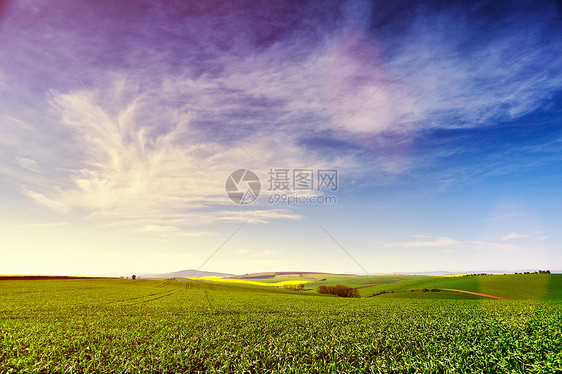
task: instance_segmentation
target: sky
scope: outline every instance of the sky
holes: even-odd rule
[[[190,269],[238,274],[266,271],[314,271],[361,274],[444,271],[457,272],[481,271],[562,270],[562,4],[558,1],[416,1],[128,1],[19,0],[0,3],[0,274],[148,274]]]

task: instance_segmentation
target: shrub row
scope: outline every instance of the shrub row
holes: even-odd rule
[[[293,291],[300,291],[304,289],[304,284],[300,283],[302,284],[288,284],[284,285],[284,288]]]
[[[353,288],[337,284],[339,285],[331,286],[322,285],[317,288],[317,292],[324,294],[331,294],[336,295],[342,297],[348,297],[355,298],[359,297],[358,291]]]

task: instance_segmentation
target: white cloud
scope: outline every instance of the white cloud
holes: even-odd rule
[[[21,228],[42,228],[46,227],[47,228],[61,226],[68,226],[71,224],[70,223],[63,221],[59,222],[55,222],[39,223],[31,224],[19,225],[16,227]]]
[[[426,240],[416,240],[400,242],[391,242],[384,245],[386,247],[417,248],[437,248],[445,250],[447,252],[474,250],[499,251],[508,251],[521,250],[521,248],[509,244],[486,241],[470,240],[460,240],[444,237],[436,237],[421,235],[412,235],[413,237]]]
[[[452,239],[444,237],[436,237],[434,238],[426,236],[420,235],[412,235],[417,238],[425,239],[427,240],[405,241],[407,242],[388,243],[384,245],[387,247],[395,247],[413,248],[446,247],[452,247],[461,244],[459,241]]]
[[[514,239],[518,239],[528,237],[525,235],[523,235],[516,232],[512,232],[506,235],[501,238],[502,241],[509,241]]]
[[[396,72],[409,91],[412,99],[414,111],[424,126],[443,128],[470,127],[483,126],[491,120],[517,118],[537,108],[544,99],[562,85],[562,76],[558,61],[552,59],[550,47],[560,50],[562,46],[559,42],[547,48],[542,47],[541,39],[545,32],[541,22],[532,23],[528,18],[523,26],[520,18],[498,19],[486,40],[476,46],[467,38],[474,24],[460,14],[450,13],[447,18],[437,14],[422,14],[411,29],[411,33],[401,41],[401,48],[389,65]]]
[[[37,162],[34,159],[21,157],[16,156],[16,160],[20,167],[29,171],[35,172],[39,171],[39,166]]]
[[[132,230],[140,233],[161,234],[167,236],[167,237],[172,236],[197,237],[200,237],[214,235],[215,233],[207,231],[184,231],[181,227],[170,225],[147,224],[145,225],[139,226]]]
[[[523,234],[516,232],[511,232],[500,239],[503,241],[508,241],[516,239],[527,239],[527,238],[538,241],[543,240],[550,238],[550,235],[545,235],[545,231],[539,231],[528,234]]]
[[[254,257],[263,257],[272,255],[276,253],[277,253],[277,251],[269,249],[266,249],[251,256]]]
[[[62,213],[67,213],[69,210],[69,206],[63,202],[47,197],[43,193],[31,191],[25,187],[21,190],[25,195],[31,198],[38,203],[57,212]]]
[[[202,134],[192,124],[198,113],[192,109],[161,108],[152,102],[154,93],[142,94],[127,92],[131,88],[118,79],[109,91],[85,90],[68,93],[55,93],[52,100],[53,107],[61,114],[61,124],[72,132],[79,149],[73,161],[79,168],[61,168],[67,172],[57,179],[52,174],[48,184],[28,185],[23,192],[37,202],[59,212],[67,212],[78,209],[87,211],[92,218],[140,226],[143,230],[172,231],[173,222],[190,223],[208,223],[220,221],[243,221],[250,217],[250,223],[265,223],[273,219],[300,219],[292,210],[256,204],[248,210],[233,210],[233,204],[226,196],[224,184],[229,173],[241,167],[247,167],[265,175],[271,166],[325,168],[322,157],[311,157],[301,148],[281,137],[256,134],[243,147],[260,158],[251,161],[243,149],[233,142],[223,142]],[[21,158],[20,163],[28,168],[40,166],[29,159]],[[161,123],[155,123],[145,117],[160,117]],[[184,99],[182,91],[173,93]],[[214,133],[220,134],[222,130],[214,128]]]

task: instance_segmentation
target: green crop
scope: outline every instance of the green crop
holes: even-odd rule
[[[562,305],[559,301],[537,300],[491,300],[412,299],[381,297],[350,299],[242,285],[211,284],[202,282],[101,279],[84,280],[20,280],[0,281],[0,372],[19,371],[42,372],[327,372],[462,372],[549,373],[562,372]]]

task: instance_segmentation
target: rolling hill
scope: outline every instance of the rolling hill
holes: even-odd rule
[[[224,278],[237,276],[233,274],[222,273],[216,272],[210,272],[198,270],[190,269],[182,270],[174,272],[157,274],[151,274],[141,275],[142,278],[152,278],[156,279],[167,278],[171,278],[178,277],[176,278],[188,277],[192,278],[211,277],[224,277]]]

